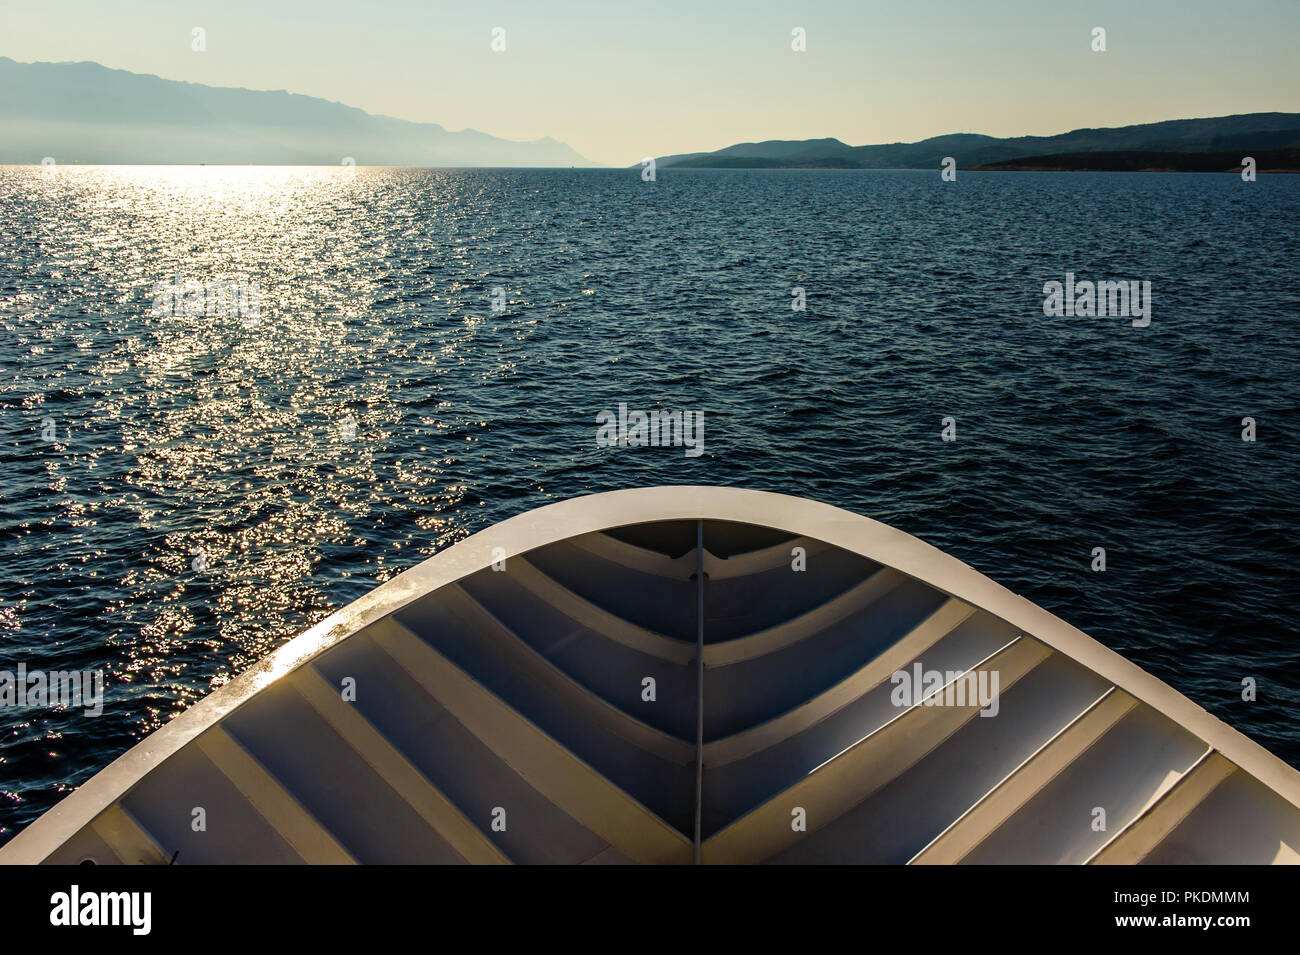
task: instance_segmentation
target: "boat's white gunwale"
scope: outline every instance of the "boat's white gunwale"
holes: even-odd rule
[[[144,739],[32,823],[0,850],[0,864],[38,863],[131,790],[139,780],[211,726],[219,722],[269,684],[307,662],[342,639],[446,585],[498,562],[528,551],[567,538],[630,525],[676,520],[714,520],[750,524],[819,540],[893,568],[940,591],[983,610],[1067,656],[1168,717],[1300,809],[1300,772],[1135,664],[1044,609],[1015,594],[958,559],[894,527],[819,501],[771,492],[739,488],[689,485],[640,488],[598,493],[544,505],[486,528],[384,583],[319,622]]]

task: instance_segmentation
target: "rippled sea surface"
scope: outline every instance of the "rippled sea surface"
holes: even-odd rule
[[[600,490],[659,484],[734,484],[812,497],[886,521],[941,547],[1116,649],[1293,764],[1300,767],[1300,545],[1300,383],[1300,177],[1223,175],[963,173],[951,184],[928,172],[662,171],[652,184],[633,171],[252,169],[0,167],[0,669],[105,670],[105,714],[0,706],[0,842],[172,716],[311,624],[401,570],[490,524],[547,502]],[[1154,307],[1149,328],[1122,318],[1045,318],[1042,285],[1070,271],[1081,278],[1150,280]],[[705,450],[596,447],[596,414],[618,407],[703,411]],[[258,318],[154,314],[155,285],[179,274],[197,282],[256,281],[262,298]],[[1106,572],[1091,572],[1093,547],[1106,548]],[[940,440],[943,417],[956,419],[957,441]],[[792,287],[806,289],[807,311],[792,311]],[[1257,680],[1258,700],[1242,701],[1242,678]],[[1245,416],[1256,419],[1257,441],[1241,440]],[[493,288],[505,290],[505,311],[492,311]]]

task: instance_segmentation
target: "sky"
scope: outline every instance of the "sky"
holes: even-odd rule
[[[1300,112],[1300,0],[815,0],[806,3],[759,0],[479,0],[457,3],[428,0],[136,0],[114,4],[88,0],[0,0],[0,54],[21,61],[95,61],[110,67],[206,84],[305,93],[381,114],[526,141],[552,135],[595,162],[629,166],[645,156],[712,150],[743,141],[834,137],[852,145],[916,140],[957,131],[1009,136],[1258,111]],[[806,30],[806,53],[791,50],[791,30]],[[1092,30],[1106,28],[1106,52],[1092,51]],[[205,30],[205,52],[192,50],[193,28]],[[505,51],[491,50],[495,27],[505,29]]]

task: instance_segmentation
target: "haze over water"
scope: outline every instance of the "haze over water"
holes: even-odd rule
[[[327,613],[468,534],[543,503],[595,491],[654,484],[732,484],[816,498],[890,523],[948,551],[1107,644],[1299,767],[1295,529],[1300,523],[1300,403],[1296,381],[1300,178],[1283,176],[965,173],[949,184],[930,172],[661,172],[651,184],[632,171],[129,167],[37,169],[0,167],[0,329],[0,660],[48,669],[106,669],[105,715],[16,709],[0,744],[0,841],[151,730]],[[1126,318],[1044,317],[1043,285],[1073,271],[1079,279],[1151,281],[1151,326],[1135,329]],[[703,412],[705,449],[597,447],[595,416],[619,406]],[[256,281],[263,299],[255,325],[230,316],[153,315],[154,286],[179,274],[199,282]],[[1241,678],[1258,681],[1258,701],[1241,701]],[[791,288],[806,289],[808,311],[791,311]],[[1089,570],[1096,546],[1107,549],[1106,573]],[[1257,419],[1258,441],[1241,440],[1244,416]],[[957,441],[940,441],[943,417],[956,419]],[[506,311],[491,310],[495,287],[506,289]],[[45,419],[55,419],[56,441],[41,440]]]

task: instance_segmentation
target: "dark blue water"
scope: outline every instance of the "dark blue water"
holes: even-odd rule
[[[1114,648],[1299,767],[1300,609],[1296,579],[1300,478],[1297,322],[1300,311],[1300,177],[1219,175],[963,173],[955,184],[917,172],[663,172],[650,184],[635,171],[518,171],[63,168],[56,173],[0,167],[0,668],[106,669],[105,714],[0,707],[0,842],[167,719],[321,617],[421,559],[501,519],[559,498],[634,485],[728,483],[817,498],[891,523],[950,552]],[[1042,285],[1065,275],[1152,282],[1152,324],[1135,329],[1127,318],[1044,318]],[[673,448],[597,448],[594,417],[618,406],[703,411],[706,451],[694,459]],[[256,281],[262,294],[261,318],[151,314],[155,284],[179,273],[201,282]],[[808,311],[791,311],[791,287],[806,288]],[[1258,681],[1258,701],[1241,701],[1242,677]],[[1091,572],[1092,548],[1107,549],[1107,571]],[[1242,441],[1242,417],[1256,418],[1258,441]],[[957,441],[939,439],[944,416],[957,420]],[[491,311],[494,287],[506,289],[505,312]],[[41,440],[45,419],[56,420],[56,441]]]

